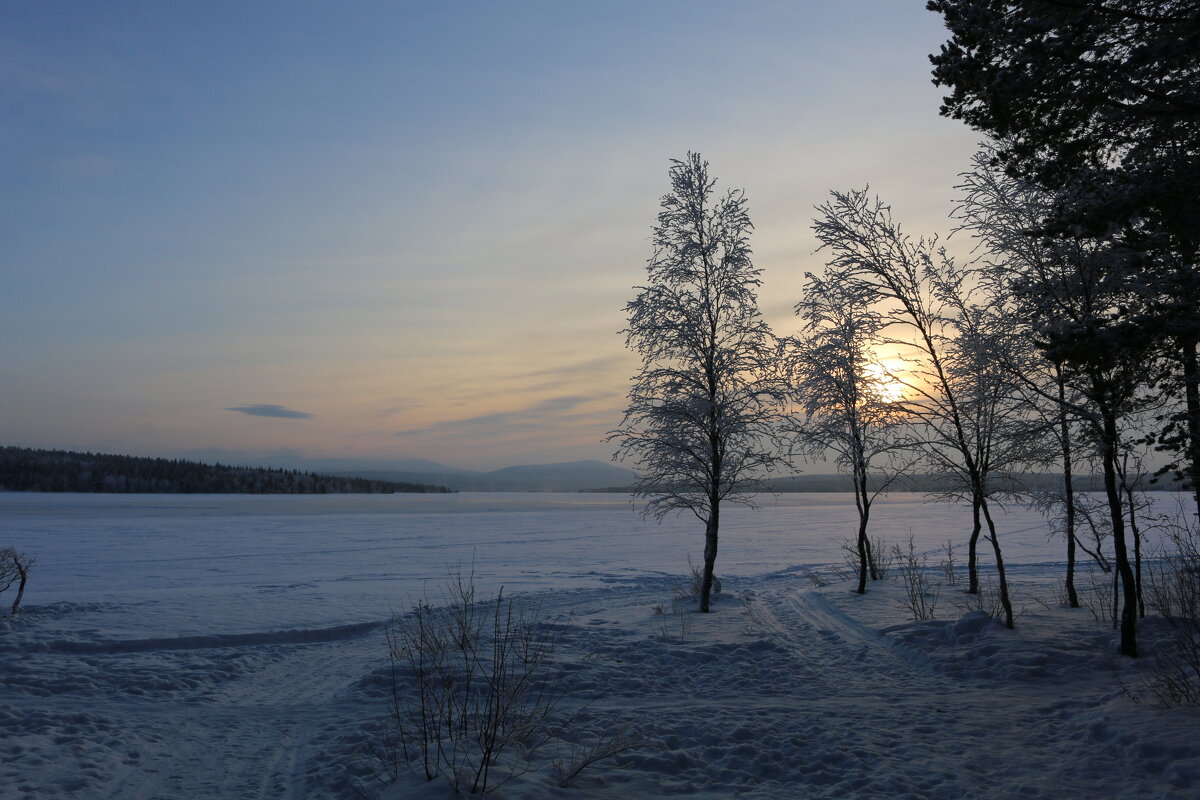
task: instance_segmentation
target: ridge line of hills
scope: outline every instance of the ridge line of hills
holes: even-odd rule
[[[635,481],[633,471],[595,459],[551,464],[511,466],[491,471],[466,470],[423,459],[310,459],[297,456],[264,457],[259,459],[223,458],[216,465],[190,459],[172,459],[0,446],[0,490],[143,493],[366,493],[475,491],[516,492],[629,492]],[[768,489],[777,492],[852,492],[850,478],[839,474],[801,474],[768,479]],[[1061,476],[1035,473],[1000,477],[1001,485],[1052,490],[1060,485]],[[936,492],[947,489],[945,481],[929,475],[913,475],[898,479],[893,491]],[[1076,475],[1077,491],[1103,491],[1100,476]],[[1153,490],[1180,491],[1180,483],[1165,477],[1145,488]]]
[[[588,460],[549,464],[512,466],[490,471],[475,471],[458,468],[423,459],[372,460],[366,459],[305,459],[297,457],[281,457],[272,461],[277,464],[307,465],[331,474],[386,480],[423,481],[447,486],[457,491],[594,492],[630,492],[635,482],[632,470],[597,460]],[[784,493],[852,492],[854,488],[848,475],[836,474],[799,474],[769,478],[766,482],[769,491]],[[1050,473],[1025,473],[996,476],[997,486],[1007,489],[1025,488],[1039,490],[1056,489],[1061,486],[1061,475]],[[898,492],[937,492],[947,490],[948,481],[937,476],[918,474],[899,478],[892,489]],[[1076,491],[1104,491],[1102,476],[1081,474],[1075,476]],[[1167,475],[1143,487],[1149,490],[1180,491],[1181,484]]]

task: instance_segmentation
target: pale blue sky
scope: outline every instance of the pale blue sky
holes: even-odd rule
[[[641,278],[669,159],[700,150],[723,186],[745,187],[755,223],[756,263],[765,269],[761,305],[780,332],[789,332],[803,272],[819,266],[808,222],[828,191],[872,184],[913,231],[945,230],[955,182],[978,137],[960,124],[939,117],[926,57],[946,37],[923,1],[774,2],[66,3],[0,2],[0,233],[0,443],[174,456],[202,450],[260,453],[286,449],[317,457],[422,457],[472,469],[609,456],[601,436],[618,423],[634,358],[622,348],[623,304]]]

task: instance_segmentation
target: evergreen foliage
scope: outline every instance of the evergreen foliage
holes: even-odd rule
[[[0,448],[0,491],[147,493],[323,494],[370,493],[443,493],[452,491],[445,487],[322,475],[291,470],[204,464],[193,461],[4,446]]]

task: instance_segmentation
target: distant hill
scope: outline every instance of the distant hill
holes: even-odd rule
[[[824,493],[853,492],[853,486],[849,476],[840,474],[801,474],[770,478],[766,482],[769,491],[781,493]],[[1050,473],[1025,473],[997,477],[995,486],[1016,490],[1058,490],[1061,486],[1062,476]],[[938,492],[946,489],[947,480],[934,476],[918,474],[899,478],[891,487],[892,492]],[[1100,492],[1104,490],[1103,479],[1101,475],[1076,475],[1074,479],[1075,491]],[[1153,482],[1146,478],[1142,488],[1148,491],[1181,491],[1186,487],[1170,476],[1164,476]],[[632,480],[628,483],[600,488],[591,491],[625,492],[629,490]]]
[[[204,464],[192,461],[16,447],[0,447],[0,490],[19,491],[127,493],[246,493],[251,494],[442,493],[452,491],[446,487],[416,482],[373,480],[360,477],[324,475],[283,469]]]
[[[486,472],[473,472],[464,470],[444,471],[415,471],[411,469],[374,468],[337,471],[338,475],[349,475],[378,480],[421,481],[433,482],[460,491],[500,491],[555,492],[593,491],[611,488],[618,490],[632,485],[635,476],[629,470],[600,461],[586,460],[554,464],[513,466]],[[431,470],[441,466],[431,462]]]

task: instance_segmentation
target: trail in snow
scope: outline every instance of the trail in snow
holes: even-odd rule
[[[587,704],[569,739],[631,720],[645,732],[644,746],[578,779],[573,792],[580,797],[877,796],[923,798],[1192,796],[1200,778],[1196,712],[1135,706],[1121,693],[1104,653],[1109,632],[1080,610],[1027,614],[1016,632],[1005,630],[977,611],[926,623],[902,623],[894,584],[874,585],[866,598],[851,594],[844,583],[815,589],[797,573],[737,579],[708,615],[672,613],[668,582],[548,593],[524,599],[565,624],[558,666],[570,684],[573,701]],[[95,647],[85,652],[30,648],[8,666],[0,709],[3,797],[252,798],[356,797],[355,785],[385,798],[443,798],[445,787],[405,773],[391,788],[374,783],[361,746],[377,734],[386,688],[386,653],[380,625],[357,625],[331,631],[268,632],[227,642],[178,640]],[[555,777],[548,763],[508,786],[506,797],[555,797]],[[17,635],[31,644],[38,639],[38,614]],[[1132,681],[1136,668],[1118,665]]]
[[[699,615],[688,640],[671,644],[632,640],[620,661],[630,665],[629,686],[611,689],[656,722],[657,733],[646,753],[631,764],[654,774],[651,792],[676,794],[836,797],[1190,797],[1200,784],[1195,708],[1170,712],[1134,705],[1120,691],[1104,649],[1109,633],[1080,611],[1025,616],[1024,631],[1009,632],[977,611],[939,622],[900,624],[890,636],[863,622],[868,617],[898,618],[897,586],[875,587],[875,596],[857,597],[840,585],[817,590],[770,578],[741,592],[741,609],[725,599],[715,615]],[[970,678],[972,661],[983,665],[991,680]]]

